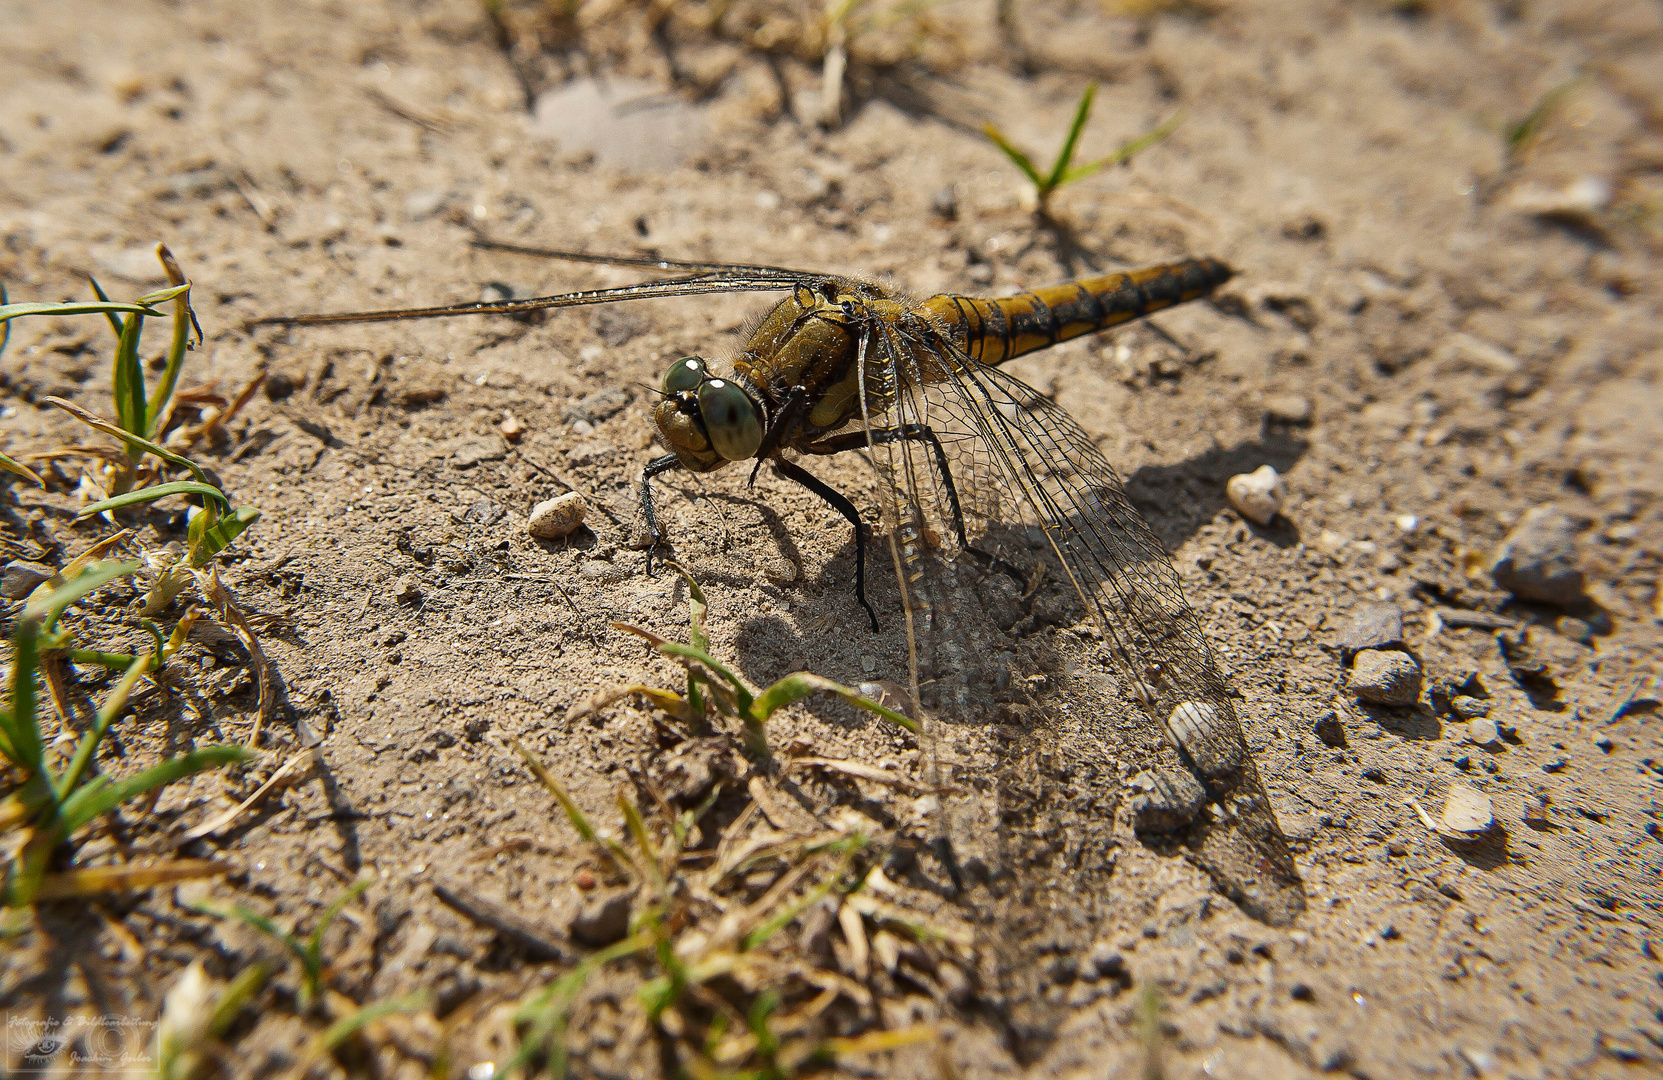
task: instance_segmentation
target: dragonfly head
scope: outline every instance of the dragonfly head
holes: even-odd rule
[[[700,357],[683,357],[670,368],[662,383],[663,398],[655,408],[654,419],[665,441],[686,469],[696,472],[712,471],[727,463],[756,456],[765,435],[762,409],[739,383],[710,375],[707,361]]]

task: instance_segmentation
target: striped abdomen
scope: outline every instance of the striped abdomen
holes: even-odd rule
[[[959,345],[973,358],[990,366],[1089,333],[1096,332],[1207,294],[1229,279],[1234,271],[1218,260],[1201,257],[1070,282],[996,299],[941,294],[926,300],[919,311],[952,329]]]

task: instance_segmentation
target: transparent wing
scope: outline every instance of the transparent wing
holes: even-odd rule
[[[477,236],[471,243],[476,248],[565,261],[601,265],[631,266],[649,269],[712,272],[752,277],[775,276],[787,281],[824,280],[834,276],[796,269],[760,264],[735,264],[573,251],[518,244]]]
[[[403,309],[261,317],[248,325],[314,325],[338,323],[369,322],[491,314],[520,314],[534,311],[601,304],[622,301],[718,293],[786,291],[801,287],[812,288],[834,279],[786,271],[742,272],[725,269],[659,282],[573,292],[545,297]],[[619,261],[597,256],[595,262]]]
[[[1214,810],[1199,832],[1195,858],[1246,911],[1269,922],[1286,923],[1304,907],[1302,887],[1235,715],[1229,689],[1170,559],[1097,446],[1064,410],[1004,371],[975,362],[941,331],[919,318],[873,328],[868,430],[929,427],[949,462],[952,486],[940,475],[929,440],[873,438],[869,455],[881,475],[914,642],[920,694],[946,716],[986,706],[986,644],[966,643],[956,631],[971,604],[988,607],[985,583],[972,592],[958,563],[972,563],[986,578],[985,560],[955,559],[957,516],[962,516],[970,546],[1019,566],[1048,565],[1101,631],[1103,645],[1086,658],[1086,666],[1105,663],[1132,710],[1076,698],[1066,722],[1086,738],[1071,740],[1077,752],[1094,741],[1147,762],[1167,742],[1206,786]],[[1132,715],[1128,733],[1110,711]],[[1070,681],[1084,683],[1087,670]]]

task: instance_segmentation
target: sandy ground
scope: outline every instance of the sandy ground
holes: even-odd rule
[[[855,37],[842,125],[822,127],[821,69],[674,26],[656,38],[623,9],[564,44],[534,6],[508,7],[502,34],[466,0],[222,6],[11,2],[0,52],[0,273],[14,301],[82,296],[88,272],[121,297],[161,284],[148,247],[164,239],[190,274],[206,340],[185,380],[233,391],[262,371],[288,376],[294,393],[257,396],[204,461],[261,519],[228,557],[224,578],[264,626],[281,700],[257,766],[176,786],[86,859],[172,851],[173,838],[244,797],[291,755],[316,756],[313,771],[183,853],[227,859],[237,870],[212,884],[51,911],[3,948],[0,1011],[28,1020],[86,1012],[149,1018],[192,960],[225,980],[264,948],[252,932],[186,910],[189,897],[236,901],[305,928],[355,875],[377,883],[331,934],[337,989],[359,1003],[426,988],[442,995],[461,1068],[502,1057],[503,1010],[565,969],[526,956],[437,899],[434,885],[504,903],[559,936],[586,902],[583,850],[508,745],[523,740],[608,824],[617,788],[658,771],[679,740],[638,700],[573,719],[572,706],[619,682],[677,686],[680,672],[611,622],[685,637],[687,592],[672,575],[645,576],[635,482],[655,445],[648,390],[679,355],[729,356],[763,295],[666,300],[550,316],[248,332],[252,316],[534,295],[633,281],[631,273],[470,249],[471,231],[546,246],[776,264],[877,277],[911,293],[1000,293],[1189,254],[1214,254],[1241,271],[1216,300],[1021,359],[1015,372],[1071,412],[1114,464],[1169,551],[1234,683],[1252,751],[1302,875],[1308,908],[1288,927],[1253,922],[1174,846],[1141,842],[1113,797],[1092,810],[1064,783],[1036,811],[1079,845],[1064,872],[1013,867],[1012,923],[1069,928],[1005,973],[1023,990],[952,995],[930,980],[866,971],[875,1000],[838,1006],[845,1032],[935,1023],[938,1045],[848,1062],[868,1074],[1131,1076],[1146,1064],[1135,1008],[1145,987],[1160,995],[1166,1076],[1640,1076],[1663,1069],[1658,737],[1663,375],[1663,10],[1646,1],[1016,5],[1021,55],[995,25],[991,3],[946,3]],[[801,489],[732,471],[668,477],[660,496],[674,552],[708,590],[713,650],[760,684],[802,667],[845,682],[907,678],[898,618],[872,636],[851,596],[853,552],[846,523]],[[106,327],[90,319],[18,323],[4,360],[3,441],[13,455],[85,441],[46,394],[109,412]],[[1427,686],[1473,671],[1504,740],[1483,746],[1427,693],[1406,709],[1366,705],[1350,692],[1343,633],[1366,603],[1397,603]],[[247,738],[256,706],[245,652],[210,634],[185,653],[196,707],[148,699],[120,730],[119,753],[138,761],[186,743]],[[1177,133],[1134,161],[1063,189],[1038,226],[1018,174],[978,132],[991,118],[1023,146],[1054,148],[1090,80],[1102,83],[1081,157],[1097,157],[1182,110]],[[1571,611],[1511,598],[1482,568],[1527,510],[1550,503],[1571,518],[1588,601]],[[777,747],[923,776],[911,738],[812,698],[770,728]],[[46,493],[13,484],[3,533],[7,554],[64,561],[110,530],[72,524],[78,463],[63,461]],[[227,1073],[262,1077],[290,1070],[317,1029],[279,988],[235,1030]],[[809,833],[849,808],[904,824],[910,795],[845,776],[814,774],[770,824]],[[627,989],[591,1002],[573,1046],[582,1074],[651,1076],[661,1059],[629,1042]],[[1066,684],[1070,627],[1032,618],[994,636],[1021,680]],[[1439,839],[1418,818],[1458,781],[1489,795],[1497,828],[1477,846]],[[1278,521],[1252,527],[1225,502],[1225,479],[1270,463],[1291,493]],[[531,505],[573,487],[591,502],[586,529],[555,543],[525,534]],[[944,900],[931,917],[967,926],[985,950],[1021,932]],[[117,645],[140,637],[118,589],[85,616]],[[1514,154],[1505,135],[1548,91],[1579,78]],[[815,464],[859,503],[873,481],[857,462]],[[161,510],[132,520],[147,545],[178,538]],[[900,903],[930,872],[891,867]],[[382,1069],[421,1073],[388,1046]]]

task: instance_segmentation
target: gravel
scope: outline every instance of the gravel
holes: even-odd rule
[[[1530,509],[1503,541],[1490,568],[1494,583],[1521,598],[1563,607],[1575,606],[1584,600],[1585,578],[1576,561],[1575,539],[1577,528],[1572,519],[1551,504]]]
[[[1261,526],[1266,525],[1280,512],[1286,497],[1286,490],[1281,478],[1274,468],[1264,464],[1253,472],[1232,476],[1226,483],[1226,494],[1229,502],[1243,517]]]
[[[537,504],[531,510],[527,528],[530,535],[540,539],[559,539],[569,535],[581,526],[587,512],[587,502],[579,492],[568,492]]]
[[[24,600],[41,584],[53,576],[56,570],[43,564],[24,560],[13,560],[6,564],[0,580],[0,594],[10,600]]]
[[[1396,650],[1369,649],[1358,653],[1354,663],[1351,679],[1352,689],[1361,700],[1377,704],[1402,707],[1412,705],[1418,700],[1421,680],[1421,671],[1415,660],[1406,653]]]
[[[1372,603],[1357,610],[1340,635],[1339,644],[1344,651],[1352,654],[1369,649],[1383,648],[1403,644],[1403,612],[1395,603]]]

